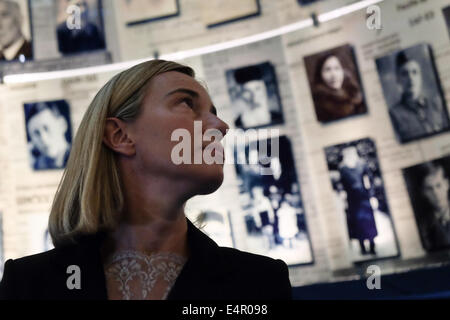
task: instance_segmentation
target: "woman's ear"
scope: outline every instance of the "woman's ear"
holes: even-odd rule
[[[135,144],[133,140],[129,138],[127,131],[127,127],[125,122],[117,118],[112,117],[106,119],[105,127],[104,132],[103,139],[103,143],[112,150],[120,154],[127,156],[133,156],[135,153]]]

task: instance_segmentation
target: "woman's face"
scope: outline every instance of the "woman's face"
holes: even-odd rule
[[[344,70],[339,60],[336,56],[331,56],[327,59],[326,59],[322,67],[321,74],[323,82],[329,87],[336,90],[341,89],[344,79]]]
[[[207,92],[196,80],[189,76],[178,72],[173,71],[161,74],[153,78],[150,82],[141,107],[141,111],[136,120],[129,124],[129,133],[135,144],[135,168],[139,175],[148,176],[149,179],[171,179],[176,184],[185,186],[194,194],[206,194],[214,191],[221,185],[223,178],[223,162],[208,164],[204,162],[205,148],[214,141],[203,141],[202,137],[206,130],[212,129],[224,136],[229,126],[215,115],[215,109]],[[188,154],[187,160],[180,164],[176,164],[176,159],[180,159],[180,152],[173,153],[174,147],[182,144],[185,148],[181,150],[182,155]],[[207,152],[214,156],[223,158],[223,148],[217,140],[217,148],[212,152]],[[171,138],[174,131],[183,133],[182,138]],[[196,135],[194,139],[194,121],[198,121],[196,128]]]

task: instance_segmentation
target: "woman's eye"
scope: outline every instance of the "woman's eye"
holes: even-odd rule
[[[183,98],[181,101],[181,102],[186,104],[191,108],[195,107],[194,106],[193,100],[190,98]]]

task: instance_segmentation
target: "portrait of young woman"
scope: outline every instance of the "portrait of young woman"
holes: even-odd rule
[[[49,231],[55,248],[43,253],[6,261],[0,291],[0,299],[117,300],[166,300],[291,299],[291,287],[287,266],[283,261],[219,246],[185,217],[184,208],[187,201],[194,196],[213,193],[223,182],[223,163],[189,163],[175,164],[171,158],[173,147],[178,143],[170,138],[175,129],[185,129],[194,137],[194,121],[201,121],[203,132],[213,128],[225,135],[229,126],[216,115],[216,110],[205,87],[196,80],[194,71],[189,67],[171,61],[151,60],[135,66],[116,75],[101,88],[89,106],[76,133],[65,169],[52,205],[49,221]],[[199,147],[191,142],[192,154],[218,142],[206,141]],[[215,149],[215,153],[224,154],[223,150]]]
[[[367,107],[364,98],[363,90],[358,71],[357,64],[353,48],[349,45],[344,45],[339,47],[327,50],[308,56],[304,58],[305,64],[307,70],[311,92],[317,119],[320,123],[326,123],[347,118],[351,116],[363,114],[367,113]]]

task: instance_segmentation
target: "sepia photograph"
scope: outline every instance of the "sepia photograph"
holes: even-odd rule
[[[367,113],[367,107],[353,47],[349,45],[345,45],[304,57],[304,61],[314,105],[316,115],[319,122],[325,123]]]
[[[313,263],[313,257],[300,188],[299,180],[297,178],[290,141],[286,136],[262,140],[251,141],[244,147],[239,145],[235,149],[235,159],[239,159],[235,166],[240,188],[240,200],[245,219],[247,248],[251,252],[281,259],[289,265],[306,264]]]
[[[375,60],[384,95],[393,127],[399,142],[404,143],[444,132],[450,130],[450,124],[448,112],[443,93],[435,66],[431,47],[426,44],[420,44],[401,50],[397,51]]]
[[[30,165],[33,170],[62,169],[65,167],[71,149],[72,137],[72,132],[69,105],[66,100],[57,100],[53,101],[49,101],[29,103],[24,104],[25,119]]]
[[[150,22],[164,19],[180,15],[179,0],[115,0],[116,4],[121,16],[122,20],[127,26],[131,26]]]
[[[394,228],[390,213],[383,182],[382,173],[379,165],[375,143],[367,138],[325,148],[325,152],[332,186],[335,193],[336,203],[341,220],[347,227],[350,251],[353,262],[359,262],[397,256],[399,252]]]
[[[0,0],[0,63],[6,61],[12,61],[19,60],[20,62],[24,62],[33,58],[32,34],[31,29],[31,12],[28,0]]]
[[[57,24],[56,32],[59,52],[63,55],[68,55],[99,50],[104,50],[106,46],[103,21],[102,0],[53,0],[56,2]]]
[[[208,1],[203,1],[199,2],[202,12],[202,18],[207,28],[212,28],[257,16],[261,15],[261,9],[260,0],[210,0]]]
[[[414,212],[423,248],[428,251],[433,251],[446,248],[450,248],[450,196],[449,192],[450,188],[450,155],[442,158],[426,162],[407,168],[403,169],[403,173]]]
[[[234,126],[237,128],[247,129],[261,127],[283,123],[283,117],[282,108],[277,79],[274,66],[269,61],[265,63],[243,67],[226,71],[226,78],[229,96],[232,106],[234,118]]]

